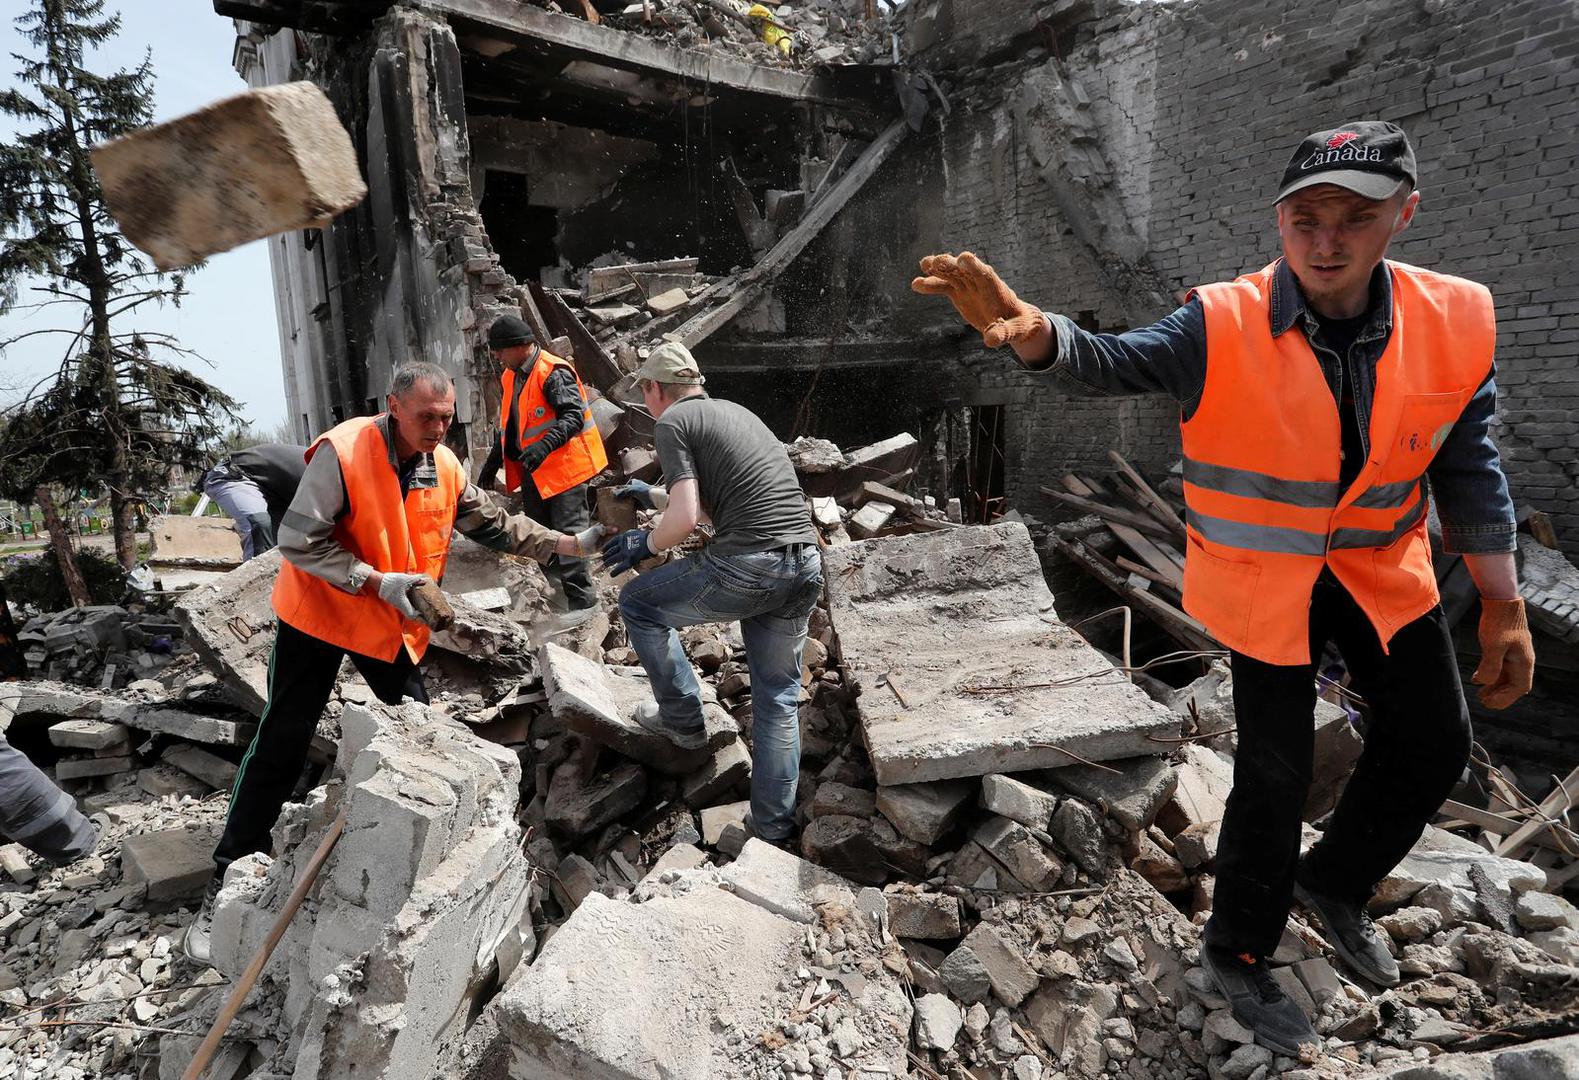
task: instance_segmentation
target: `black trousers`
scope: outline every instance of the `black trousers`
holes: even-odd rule
[[[1287,920],[1295,878],[1312,891],[1357,903],[1367,902],[1377,884],[1408,852],[1461,775],[1471,746],[1470,722],[1448,626],[1440,606],[1397,631],[1385,654],[1371,623],[1347,591],[1327,574],[1315,586],[1310,614],[1311,655],[1317,662],[1329,641],[1341,652],[1352,676],[1351,686],[1370,707],[1363,752],[1321,839],[1300,859],[1301,815],[1312,775],[1316,665],[1271,665],[1234,652],[1231,661],[1238,744],[1233,785],[1220,835],[1213,914],[1204,931],[1209,944],[1262,957],[1274,952]]]
[[[544,500],[529,476],[523,483],[520,491],[522,512],[541,524],[564,533],[577,533],[587,528],[591,522],[587,486],[582,484]],[[559,582],[564,591],[570,610],[579,610],[597,605],[597,598],[587,561],[579,558],[567,558],[555,553],[544,567],[546,575]]]
[[[268,850],[272,828],[301,775],[313,735],[331,694],[342,659],[348,656],[376,696],[386,704],[398,704],[404,697],[427,704],[428,699],[420,670],[403,650],[395,661],[389,662],[348,651],[315,638],[280,621],[270,656],[267,702],[254,737],[238,769],[225,826],[213,857],[221,876],[232,861],[249,854]]]

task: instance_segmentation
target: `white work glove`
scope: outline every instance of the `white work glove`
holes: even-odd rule
[[[423,574],[385,572],[378,589],[378,596],[408,619],[419,620],[419,614],[409,598],[409,591],[424,582],[432,583],[432,579]]]
[[[600,551],[601,540],[605,532],[605,527],[601,523],[595,522],[586,529],[573,535],[579,553],[582,558],[589,558]]]

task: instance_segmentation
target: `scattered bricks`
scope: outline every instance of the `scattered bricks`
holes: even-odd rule
[[[856,906],[855,893],[850,883],[836,875],[758,838],[753,837],[744,841],[738,858],[720,871],[720,876],[732,892],[757,906],[799,923],[811,925],[817,921],[816,902],[837,897],[852,911]]]
[[[178,744],[167,747],[160,756],[162,761],[201,781],[215,790],[229,791],[233,788],[237,773],[237,765],[210,752],[195,746]]]
[[[1118,760],[1106,763],[1110,768],[1120,770],[1116,773],[1088,765],[1077,764],[1050,770],[1046,774],[1049,781],[1067,791],[1097,805],[1132,833],[1143,831],[1154,822],[1161,807],[1177,788],[1178,778],[1173,766],[1163,758],[1149,756]]]
[[[164,124],[148,127],[92,149],[92,162],[110,209],[128,239],[150,255],[159,270],[175,269],[257,238],[297,229],[325,228],[333,217],[359,203],[368,191],[358,171],[354,148],[325,93],[312,82],[298,81],[250,90]]]
[[[665,872],[672,870],[686,870],[698,868],[707,863],[707,854],[690,843],[681,843],[673,846],[664,852],[656,861],[644,877],[643,881],[658,881]]]
[[[11,879],[20,885],[27,885],[37,877],[30,863],[25,849],[19,844],[0,845],[0,866]]]
[[[568,915],[584,901],[587,895],[597,890],[600,880],[598,873],[589,861],[573,853],[561,860],[551,880],[553,893],[563,912]]]
[[[1038,988],[1039,976],[1021,956],[1017,948],[995,927],[987,923],[980,923],[962,942],[961,948],[969,948],[985,969],[994,994],[1007,1006],[1015,1007]]]
[[[1341,981],[1331,963],[1321,956],[1297,962],[1291,967],[1304,985],[1310,997],[1319,1008],[1340,996],[1343,992]]]
[[[915,1001],[915,1040],[922,1049],[944,1051],[951,1050],[963,1025],[963,1017],[959,1006],[942,994],[931,993],[923,995]]]
[[[201,799],[210,792],[209,786],[169,766],[159,765],[139,770],[136,783],[140,789],[157,798],[168,796],[188,796]]]
[[[748,799],[732,803],[704,808],[700,810],[702,842],[709,847],[715,846],[725,827],[730,824],[741,824],[749,812],[750,804]]]
[[[1547,931],[1561,929],[1579,930],[1579,909],[1562,897],[1542,892],[1526,892],[1518,897],[1515,907],[1515,916],[1520,927],[1527,931]]]
[[[623,532],[638,527],[637,510],[638,504],[631,498],[615,496],[613,486],[606,486],[596,489],[596,520],[613,533]]]
[[[749,752],[743,743],[736,740],[715,751],[707,763],[686,778],[682,785],[682,795],[688,807],[699,808],[746,781],[750,776],[752,764]]]
[[[968,1004],[985,1000],[991,991],[991,982],[986,967],[971,948],[961,945],[951,952],[936,971],[952,996]]]
[[[1159,892],[1166,893],[1181,891],[1189,888],[1191,883],[1189,875],[1178,859],[1161,848],[1149,835],[1141,833],[1137,843],[1137,853],[1130,863],[1130,867],[1152,884]]]
[[[924,939],[950,939],[959,937],[961,932],[960,901],[956,897],[944,894],[915,892],[906,890],[889,892],[886,896],[890,932],[898,937]]]
[[[69,758],[58,761],[55,767],[56,778],[60,780],[69,780],[112,775],[131,770],[134,766],[134,759],[129,755],[122,756]]]
[[[998,774],[988,774],[982,780],[981,805],[993,813],[1032,828],[1046,830],[1057,804],[1057,797],[1011,777]]]
[[[829,782],[818,785],[808,814],[813,818],[831,814],[842,814],[859,817],[872,817],[876,814],[875,796],[873,792],[835,782]]]
[[[561,765],[554,773],[546,799],[545,811],[548,824],[569,836],[586,836],[619,819],[636,808],[647,792],[646,770],[633,763],[623,764],[603,774],[583,779],[578,763],[573,760]]]
[[[1035,892],[1049,890],[1062,874],[1063,867],[1023,825],[1002,817],[990,816],[979,825],[972,838],[1027,890]]]
[[[871,500],[857,510],[849,519],[848,528],[850,535],[856,539],[864,539],[872,537],[890,524],[897,513],[897,509],[893,504],[878,500]]]
[[[51,743],[58,747],[98,751],[111,749],[129,744],[130,732],[124,725],[96,720],[68,720],[51,726],[48,733]]]
[[[928,846],[934,844],[959,821],[975,790],[975,785],[966,780],[950,780],[882,787],[877,788],[875,806],[902,836]]]
[[[208,716],[183,710],[163,708],[143,708],[135,711],[126,719],[128,724],[143,731],[166,734],[194,742],[237,747],[249,745],[258,725],[249,721]]]
[[[1176,857],[1185,869],[1193,873],[1209,867],[1214,863],[1220,837],[1221,821],[1192,825],[1177,835],[1173,840]]]
[[[216,838],[209,830],[181,828],[126,837],[121,846],[121,857],[124,879],[127,884],[146,884],[148,901],[172,901],[200,895],[214,872],[212,855]]]
[[[1064,799],[1053,818],[1050,828],[1051,834],[1082,870],[1094,878],[1101,879],[1106,877],[1107,846],[1100,821],[1090,808],[1077,799]]]

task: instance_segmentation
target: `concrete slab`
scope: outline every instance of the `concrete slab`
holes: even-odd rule
[[[876,794],[876,808],[906,838],[927,845],[935,844],[946,832],[957,824],[977,793],[976,785],[965,779],[878,787]]]
[[[181,828],[130,836],[122,842],[121,855],[124,879],[127,884],[146,883],[149,901],[169,901],[200,895],[213,873],[212,853],[217,837],[211,830]]]
[[[1078,764],[1050,771],[1047,776],[1056,786],[1102,807],[1110,816],[1131,831],[1143,831],[1154,821],[1161,806],[1179,786],[1176,771],[1168,761],[1159,757],[1143,757],[1112,762],[1109,767],[1119,772]]]
[[[95,720],[68,720],[52,725],[49,730],[49,738],[52,744],[58,747],[93,750],[106,750],[129,743],[130,735],[125,725]]]
[[[841,545],[823,552],[831,617],[860,698],[861,721],[877,782],[887,785],[1062,766],[1076,762],[1067,750],[1091,761],[1151,754],[1157,746],[1148,737],[1178,733],[1179,718],[1118,675],[1099,676],[1069,685],[1046,685],[1108,670],[1109,662],[1059,621],[1034,548],[1022,523],[1006,523],[884,539]],[[898,695],[886,680],[892,675],[899,687]]]
[[[62,758],[55,766],[56,779],[63,780],[107,776],[131,770],[135,764],[133,758],[129,754],[105,757]]]
[[[221,677],[239,706],[260,717],[266,704],[268,665],[275,629],[275,618],[270,601],[281,558],[278,548],[250,560],[215,581],[186,591],[174,608],[185,629],[185,637],[211,671]]]
[[[244,555],[232,520],[227,516],[193,517],[185,515],[164,515],[154,519],[150,526],[152,544],[150,562],[157,566],[209,569],[231,569],[241,564]]]
[[[855,901],[855,887],[840,876],[752,836],[747,840],[738,858],[720,871],[720,877],[736,894],[767,910],[796,922],[810,924],[816,920],[816,904],[830,900],[840,901],[853,910]]]
[[[312,82],[300,81],[250,90],[171,121],[143,129],[93,149],[92,161],[110,208],[128,239],[150,255],[160,270],[176,269],[251,240],[290,230],[326,227],[334,216],[359,203],[366,194],[351,141],[326,95]]]
[[[182,709],[146,707],[136,709],[126,718],[126,723],[143,731],[171,735],[194,742],[236,747],[250,745],[257,726],[242,716],[224,717],[209,716]]]
[[[237,765],[198,747],[187,745],[173,745],[165,748],[161,756],[164,762],[201,781],[208,786],[218,790],[229,790],[233,787],[237,772]]]

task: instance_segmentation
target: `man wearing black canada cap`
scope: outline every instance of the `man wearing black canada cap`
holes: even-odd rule
[[[1489,291],[1474,282],[1386,260],[1387,248],[1420,208],[1414,152],[1404,132],[1391,122],[1359,121],[1311,134],[1292,153],[1274,201],[1283,257],[1258,272],[1194,289],[1183,306],[1151,326],[1121,334],[1091,334],[1022,300],[971,253],[927,256],[913,289],[949,298],[990,347],[1012,346],[1027,369],[1048,374],[1077,396],[1166,392],[1180,403],[1187,526],[1184,607],[1230,650],[1238,746],[1232,791],[1220,829],[1213,914],[1204,931],[1202,960],[1236,1015],[1270,1049],[1290,1056],[1318,1040],[1307,1019],[1266,970],[1295,898],[1324,924],[1330,945],[1353,972],[1380,986],[1396,985],[1400,971],[1364,911],[1376,885],[1408,852],[1463,771],[1470,743],[1469,721],[1449,630],[1438,601],[1425,523],[1434,500],[1446,550],[1462,554],[1480,594],[1481,701],[1504,709],[1531,686],[1534,656],[1515,575],[1515,514],[1489,428],[1495,410],[1493,309]],[[1300,855],[1301,816],[1311,777],[1316,666],[1329,643],[1341,653],[1365,712],[1365,749],[1319,841]]]

